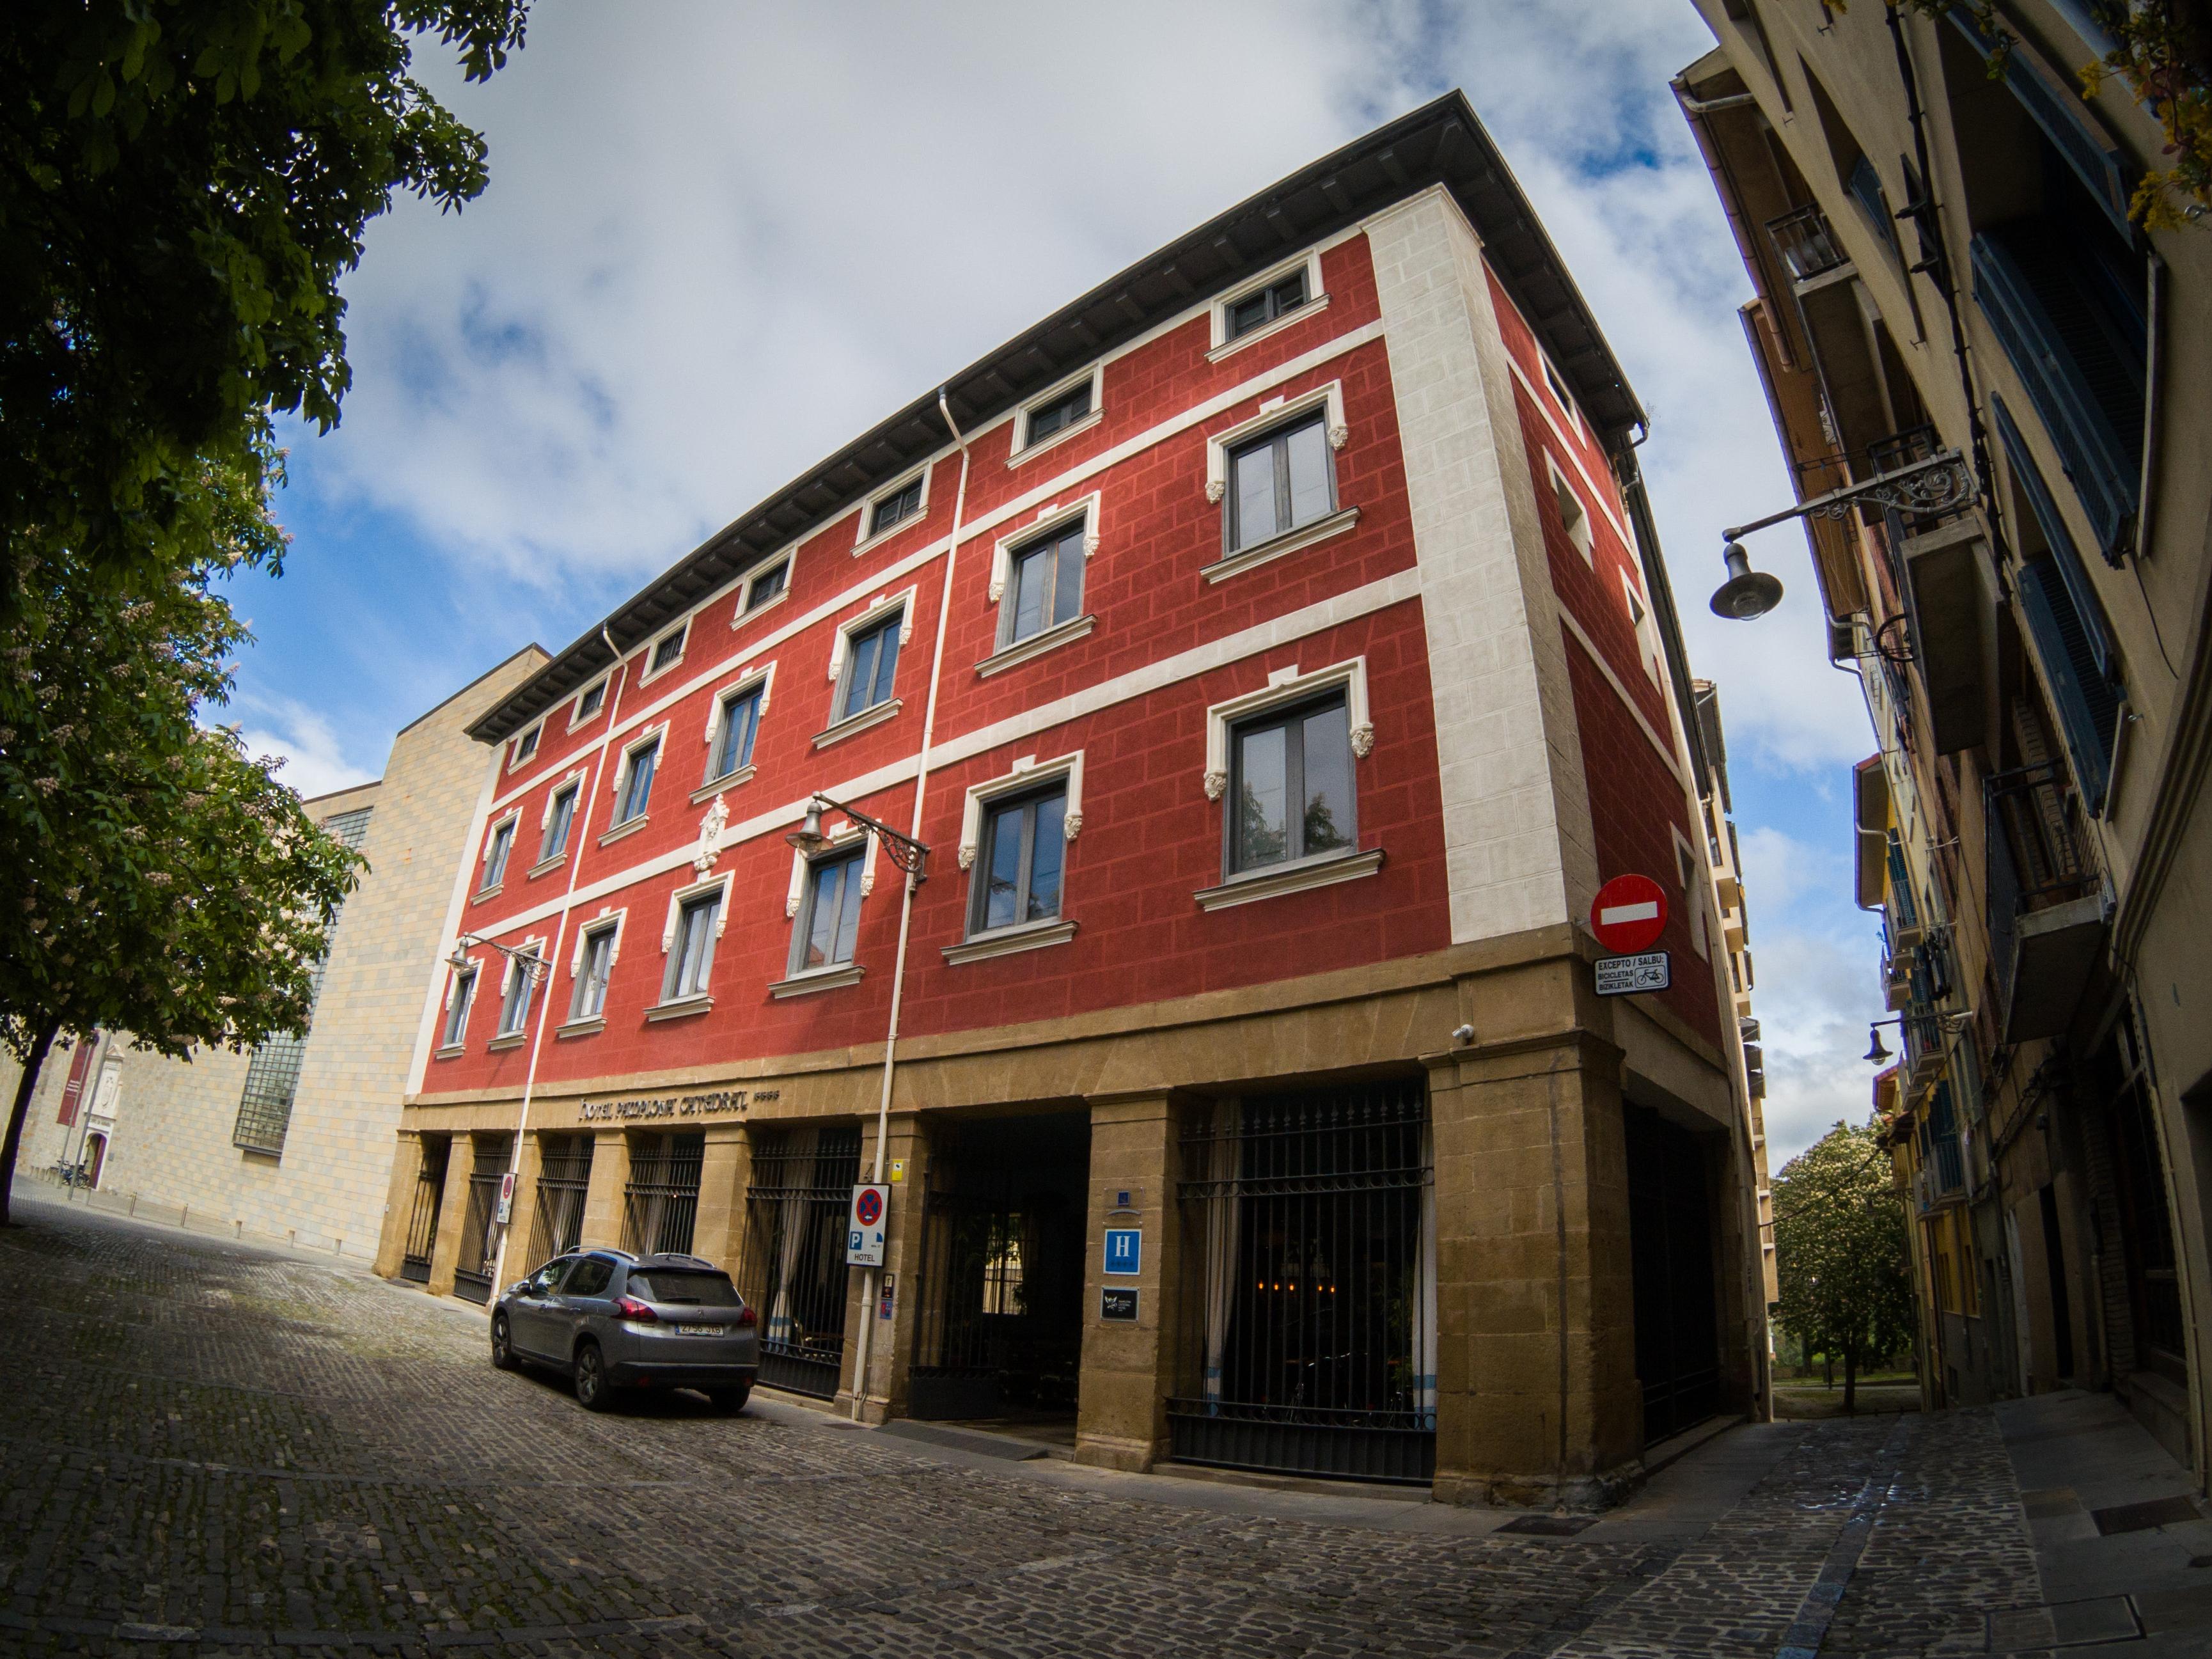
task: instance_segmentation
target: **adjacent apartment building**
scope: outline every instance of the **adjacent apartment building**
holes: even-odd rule
[[[1583,301],[1467,101],[1453,94],[1313,164],[1101,284],[857,438],[688,554],[495,704],[471,729],[493,751],[490,810],[456,881],[438,1024],[402,1120],[381,1269],[473,1297],[578,1242],[694,1251],[732,1265],[764,1318],[763,1380],[868,1417],[1066,1419],[1083,1461],[1137,1469],[1160,1459],[1428,1483],[1443,1498],[1590,1496],[1634,1477],[1646,1446],[1711,1414],[1764,1410],[1765,1349],[1750,1114],[1700,799],[1707,774],[1677,630],[1631,452],[1644,416]],[[1672,986],[1619,1000],[1595,995],[1588,908],[1601,880],[1633,871],[1665,884]],[[853,1184],[885,1184],[881,1265],[848,1266]]]
[[[545,653],[534,646],[517,653],[398,732],[380,779],[307,801],[309,816],[368,859],[360,885],[344,903],[320,973],[314,1015],[305,1036],[275,1036],[246,1054],[215,1048],[179,1061],[132,1049],[127,1032],[102,1032],[57,1048],[45,1066],[26,1125],[17,1171],[93,1204],[237,1237],[284,1243],[365,1261],[373,1258],[383,1230],[393,1133],[431,995],[428,965],[453,932],[451,870],[475,842],[489,797],[481,751],[467,727],[546,663]]]
[[[1898,1052],[1888,1121],[1911,1184],[1931,1401],[1962,1403],[2069,1385],[2114,1389],[2202,1478],[2212,1402],[2208,1224],[2212,1210],[2212,830],[2202,805],[2212,749],[2212,650],[2208,649],[2207,453],[2212,430],[2212,245],[2200,222],[2148,231],[2130,216],[2136,181],[2164,162],[2159,125],[2117,75],[2085,99],[2079,71],[2113,47],[2081,0],[2008,0],[1991,9],[1781,5],[1768,0],[1699,0],[1720,45],[1679,77],[1676,91],[1722,196],[1756,294],[1742,318],[1804,512],[1834,660],[1859,672],[1880,750],[1856,770],[1859,899],[1883,918],[1881,1059]]]

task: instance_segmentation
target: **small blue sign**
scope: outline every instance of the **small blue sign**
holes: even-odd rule
[[[1109,1275],[1135,1276],[1140,1273],[1141,1231],[1138,1229],[1106,1229],[1104,1235],[1104,1272]]]

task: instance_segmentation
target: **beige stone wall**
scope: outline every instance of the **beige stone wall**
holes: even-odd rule
[[[243,1151],[232,1143],[249,1057],[204,1050],[180,1062],[129,1050],[124,1039],[110,1036],[86,1089],[88,1101],[106,1064],[120,1063],[114,1126],[98,1200],[224,1231],[371,1260],[382,1228],[401,1104],[459,867],[481,800],[488,754],[463,729],[471,720],[544,662],[535,647],[514,657],[397,734],[383,779],[309,803],[318,821],[366,805],[374,808],[362,849],[369,867],[341,915],[306,1053],[282,1157]],[[27,1127],[20,1170],[49,1170],[78,1139],[53,1121],[68,1063],[58,1054],[46,1066]]]

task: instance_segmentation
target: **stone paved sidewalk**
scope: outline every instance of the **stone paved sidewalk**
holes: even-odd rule
[[[0,1435],[0,1653],[168,1655],[443,1651],[840,1655],[1600,1656],[1776,1655],[1814,1607],[1828,1622],[1822,1654],[1922,1656],[1982,1650],[1988,1611],[2036,1598],[2035,1569],[2003,1448],[1985,1413],[1772,1426],[1723,1437],[1755,1450],[1748,1474],[1708,1513],[1669,1510],[1665,1494],[1695,1490],[1702,1450],[1655,1482],[1649,1497],[1570,1539],[1498,1533],[1509,1516],[1404,1503],[1307,1501],[959,1456],[786,1408],[720,1419],[684,1395],[604,1417],[582,1413],[555,1382],[490,1370],[479,1319],[356,1273],[33,1202],[0,1243],[15,1387]],[[1844,1544],[1863,1536],[1839,1602],[1811,1594]]]

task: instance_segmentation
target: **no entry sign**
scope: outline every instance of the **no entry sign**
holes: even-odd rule
[[[1590,915],[1591,929],[1601,948],[1615,955],[1632,955],[1647,951],[1661,938],[1668,916],[1667,897],[1658,883],[1642,874],[1626,874],[1612,878],[1602,885],[1593,901]]]

